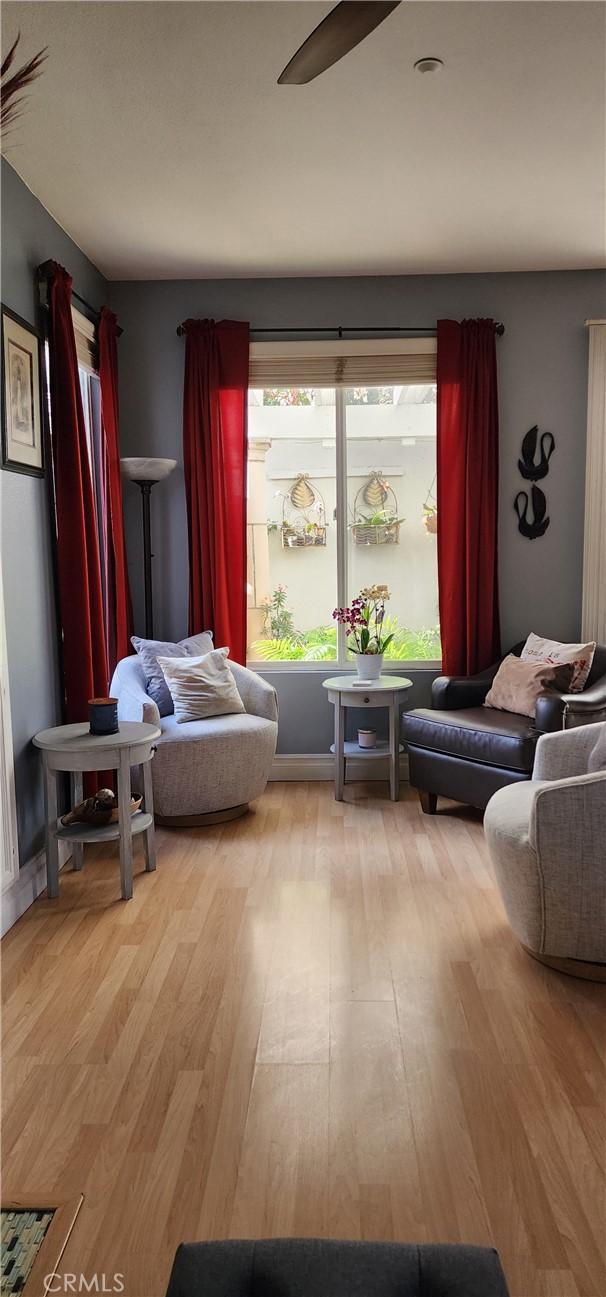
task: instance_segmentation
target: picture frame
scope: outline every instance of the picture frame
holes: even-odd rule
[[[2,303],[1,307],[2,363],[1,464],[4,469],[40,477],[44,476],[44,441],[41,397],[40,342],[38,331]]]

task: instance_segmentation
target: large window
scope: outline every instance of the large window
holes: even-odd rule
[[[292,374],[300,380],[288,385],[288,356],[275,369],[281,384],[250,387],[249,404],[248,656],[251,662],[349,663],[343,635],[332,618],[333,609],[350,601],[362,588],[378,583],[389,586],[388,616],[394,636],[386,655],[392,662],[440,661],[437,588],[435,475],[436,399],[433,357],[423,356],[423,365],[406,364],[402,382],[367,382],[373,374],[372,356],[361,370],[362,380],[349,385],[338,356],[331,359],[337,381],[330,387],[321,366],[298,362],[293,344]],[[377,356],[382,376],[402,366],[398,356],[392,364]],[[264,365],[252,365],[252,382],[264,378]],[[308,369],[309,384],[301,381]]]
[[[337,656],[336,624],[330,617],[338,599],[337,569],[338,555],[336,516],[336,389],[281,388],[249,391],[249,488],[248,511],[249,610],[248,614],[249,658],[264,660],[334,660]]]

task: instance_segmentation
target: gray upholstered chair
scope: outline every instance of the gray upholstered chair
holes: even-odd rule
[[[177,1251],[166,1297],[352,1297],[508,1297],[508,1290],[497,1253],[493,1249],[463,1245],[424,1245],[307,1239],[278,1238],[273,1240],[235,1240],[182,1245]]]
[[[541,736],[538,742],[531,781],[503,787],[493,795],[486,808],[484,826],[489,849],[511,927],[526,950],[536,958],[558,970],[594,980],[606,981],[606,722]]]
[[[250,802],[258,798],[265,789],[276,748],[278,710],[275,690],[260,677],[243,666],[229,661],[246,712],[178,724],[173,714],[160,717],[157,705],[146,693],[146,677],[137,654],[122,660],[117,666],[111,684],[111,694],[118,699],[119,720],[144,720],[159,726],[162,732],[152,766],[155,817],[158,822],[179,827],[235,818],[246,811]]]

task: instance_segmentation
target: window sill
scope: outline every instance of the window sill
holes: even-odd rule
[[[336,660],[326,660],[319,662],[296,660],[287,661],[249,660],[246,664],[249,669],[261,675],[272,673],[282,674],[287,673],[297,674],[350,675],[355,674],[355,664],[339,664]],[[433,674],[440,673],[442,669],[441,661],[422,660],[418,661],[394,661],[384,662],[384,674],[413,671],[426,671]]]

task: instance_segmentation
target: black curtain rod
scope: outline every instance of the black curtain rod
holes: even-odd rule
[[[272,328],[251,328],[251,334],[267,334],[304,333],[327,333],[336,334],[338,338],[342,338],[344,334],[357,333],[369,334],[376,333],[384,335],[398,333],[428,334],[435,337],[436,331],[435,326],[390,326],[300,326]],[[502,336],[505,332],[505,325],[499,322],[495,326],[495,331],[498,336]],[[182,336],[184,332],[183,326],[179,325],[176,330],[177,336]]]
[[[100,315],[100,311],[93,307],[91,304],[72,288],[72,298],[74,298],[89,311],[94,318],[95,323],[98,323]],[[117,332],[117,336],[120,337],[123,333],[123,329],[118,325]]]
[[[72,288],[72,298],[74,298],[89,311],[96,321],[98,319],[100,313],[98,309],[94,308],[91,304]]]
[[[85,299],[72,288],[71,297],[76,300],[87,309],[94,318],[94,323],[98,323],[100,315],[100,311],[95,308]],[[46,278],[43,272],[43,267],[38,267],[38,281],[40,285],[46,282]],[[41,304],[44,309],[48,309],[49,305],[48,299],[42,300],[41,296]],[[123,333],[123,329],[118,325],[117,332],[119,338]]]

